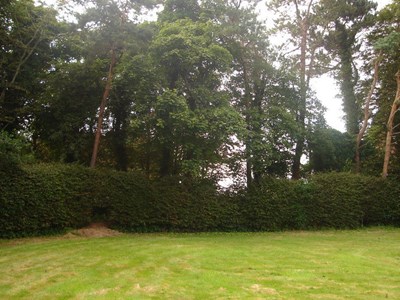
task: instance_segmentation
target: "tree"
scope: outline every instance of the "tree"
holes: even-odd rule
[[[364,116],[362,125],[356,139],[356,150],[355,152],[356,172],[360,174],[361,169],[361,144],[362,140],[367,128],[370,115],[370,108],[374,91],[379,77],[379,66],[382,59],[382,52],[381,50],[374,60],[374,72],[373,79],[371,84],[370,89],[365,100],[364,109]]]
[[[312,172],[323,172],[336,171],[338,172],[343,171],[350,166],[353,158],[354,146],[353,138],[350,134],[341,132],[331,128],[325,128],[316,128],[310,139],[310,154],[309,163]]]
[[[387,130],[385,146],[385,154],[382,175],[384,178],[388,176],[389,162],[392,151],[392,144],[394,125],[395,114],[400,109],[400,68],[398,56],[398,50],[400,46],[400,1],[393,1],[393,4],[386,7],[379,15],[381,23],[386,23],[387,30],[386,32],[386,36],[378,40],[376,47],[383,49],[393,58],[397,59],[397,70],[395,74],[396,84],[396,91],[387,123]]]
[[[359,53],[362,39],[358,37],[365,29],[373,25],[374,18],[373,13],[377,5],[373,2],[369,0],[338,0],[332,1],[326,0],[322,0],[319,8],[321,17],[327,20],[330,28],[329,34],[326,38],[326,48],[333,56],[339,60],[338,66],[335,67],[340,88],[343,99],[343,106],[345,114],[346,126],[347,132],[353,135],[359,134],[360,111],[359,102],[357,99],[356,88],[359,78],[357,67],[355,61],[355,55]]]
[[[93,2],[94,6],[87,8],[85,13],[78,17],[79,24],[82,29],[82,33],[88,38],[88,42],[92,49],[94,56],[88,59],[104,58],[104,56],[108,56],[108,65],[104,88],[97,118],[97,125],[95,128],[95,136],[90,166],[95,168],[100,142],[100,138],[102,134],[103,120],[113,83],[116,68],[118,61],[126,49],[127,45],[126,41],[129,40],[129,34],[132,33],[132,28],[135,27],[133,20],[130,20],[130,13],[136,17],[142,6],[150,7],[155,4],[151,1],[142,1],[138,2],[124,1],[98,0]]]
[[[263,122],[264,118],[263,103],[266,93],[266,88],[272,68],[267,61],[267,41],[266,32],[264,26],[257,20],[257,16],[254,11],[255,7],[259,1],[253,1],[246,6],[239,1],[206,1],[204,5],[207,13],[207,17],[217,24],[220,24],[218,34],[221,41],[225,47],[229,50],[233,57],[233,69],[230,75],[230,79],[227,85],[230,91],[233,105],[241,114],[246,124],[246,133],[238,138],[244,138],[244,157],[246,164],[246,179],[248,187],[252,184],[253,180],[258,181],[261,175],[264,164],[262,158],[265,158],[271,144],[262,141],[263,137]]]
[[[159,22],[173,22],[178,20],[187,18],[193,21],[198,21],[200,17],[201,8],[197,0],[166,0],[164,4],[164,10],[160,13],[159,18]]]
[[[139,169],[143,170],[147,176],[152,176],[152,161],[157,160],[157,155],[154,150],[154,139],[155,117],[154,112],[159,91],[159,78],[157,71],[147,55],[142,54],[138,54],[132,57],[126,55],[121,62],[117,70],[117,74],[109,105],[109,117],[112,121],[111,138],[111,148],[113,149],[117,170],[128,170],[128,168]]]
[[[223,74],[227,71],[232,58],[229,52],[216,42],[216,37],[213,33],[216,28],[210,22],[192,21],[189,17],[171,22],[160,23],[161,27],[151,46],[151,52],[152,58],[163,77],[162,81],[164,88],[158,99],[158,105],[156,110],[158,140],[161,148],[160,169],[160,176],[176,174],[199,175],[204,176],[209,170],[211,164],[218,161],[219,153],[218,149],[225,143],[231,143],[229,138],[235,131],[240,121],[238,116],[229,106],[225,92],[221,90]],[[185,114],[177,114],[173,108],[177,105],[183,109],[183,99],[185,99],[188,110],[184,110]],[[186,124],[184,133],[180,133],[175,123],[179,121]],[[170,105],[160,106],[162,102]]]
[[[80,24],[87,33],[95,37],[94,44],[97,50],[102,50],[109,55],[108,69],[103,93],[99,109],[96,128],[90,167],[95,168],[97,157],[102,131],[104,114],[112,86],[114,72],[120,52],[123,47],[123,39],[125,38],[126,26],[128,19],[127,8],[128,10],[128,3],[124,3],[124,7],[120,7],[117,2],[111,1],[96,1],[96,7],[92,8],[89,8],[85,14],[80,16]]]
[[[235,162],[235,176],[246,176],[247,187],[256,183],[266,174],[274,176],[286,176],[288,163],[293,140],[295,112],[294,103],[297,95],[293,86],[293,79],[282,67],[279,71],[272,65],[275,54],[268,42],[268,36],[265,26],[259,21],[255,10],[259,1],[224,1],[210,0],[204,2],[204,17],[209,19],[219,27],[216,34],[224,47],[229,50],[233,58],[233,67],[226,80],[226,86],[230,94],[231,104],[241,115],[246,125],[243,131],[237,132],[236,137],[242,144],[232,157]]]
[[[372,48],[376,52],[381,53],[381,61],[379,71],[379,78],[377,91],[374,96],[376,105],[375,113],[372,120],[372,124],[368,134],[369,141],[373,144],[377,153],[376,157],[380,157],[383,161],[383,167],[380,174],[384,177],[389,175],[389,166],[394,174],[398,169],[398,156],[399,152],[398,137],[395,129],[399,121],[398,117],[396,113],[398,109],[399,85],[398,76],[400,68],[399,64],[400,59],[398,50],[400,46],[400,38],[399,27],[400,21],[399,12],[400,2],[397,0],[387,6],[379,12],[376,26],[369,38]],[[391,164],[388,163],[392,160]]]
[[[270,9],[276,13],[279,17],[276,27],[278,31],[282,31],[288,34],[288,38],[295,50],[291,49],[291,53],[295,52],[293,59],[294,72],[299,77],[299,92],[300,96],[299,100],[297,117],[298,131],[292,167],[292,178],[296,180],[301,177],[301,159],[304,152],[306,137],[306,126],[307,104],[310,94],[310,79],[314,76],[321,70],[321,66],[316,65],[317,59],[319,64],[324,64],[324,55],[322,49],[326,26],[326,21],[317,14],[315,0],[288,0],[282,1],[272,0],[269,4]],[[289,14],[293,11],[294,15]]]
[[[33,142],[36,155],[41,159],[45,161],[61,161],[67,163],[80,162],[78,163],[87,164],[90,158],[90,153],[92,137],[92,130],[98,105],[98,100],[101,96],[101,91],[103,87],[101,79],[103,72],[104,66],[102,62],[76,61],[70,62],[62,60],[54,65],[54,69],[46,76],[45,89],[38,99],[38,106],[35,119],[32,126],[33,132]],[[80,53],[69,52],[70,55],[74,54],[79,58]],[[59,46],[63,47],[69,45],[64,44]]]
[[[6,170],[8,169],[14,171],[19,168],[19,164],[33,161],[32,153],[30,145],[26,139],[22,136],[17,136],[10,134],[5,131],[0,131],[0,170]]]
[[[2,1],[0,11],[0,20],[1,24],[0,33],[0,42],[2,46],[0,50],[0,128],[11,132],[17,129],[26,128],[29,124],[35,96],[39,93],[42,87],[40,83],[46,73],[51,67],[50,62],[52,58],[52,46],[51,44],[58,34],[60,27],[56,20],[56,12],[52,9],[46,7],[34,5],[34,1],[26,0],[19,1]]]
[[[394,126],[394,121],[395,115],[399,109],[400,107],[400,69],[399,69],[396,74],[396,80],[397,86],[396,93],[388,119],[387,126],[387,132],[385,146],[385,154],[382,175],[383,178],[387,177],[388,175],[389,162],[392,150],[392,141]]]

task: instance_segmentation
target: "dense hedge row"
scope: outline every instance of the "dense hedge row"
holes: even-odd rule
[[[15,237],[61,231],[67,228],[78,228],[96,221],[106,221],[110,226],[122,230],[135,232],[148,231],[260,231],[331,228],[353,228],[372,225],[400,225],[400,184],[378,178],[339,173],[325,174],[313,176],[308,182],[270,179],[266,179],[258,186],[235,194],[219,193],[213,184],[207,181],[197,181],[175,178],[167,178],[152,182],[137,174],[108,171],[91,170],[83,167],[59,165],[36,165],[13,171],[0,171],[0,237]]]

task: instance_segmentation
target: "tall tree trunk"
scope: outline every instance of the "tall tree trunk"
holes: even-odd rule
[[[242,65],[243,71],[244,86],[245,88],[244,92],[245,118],[247,130],[247,136],[245,141],[245,145],[246,151],[245,149],[246,163],[246,178],[247,186],[250,187],[253,182],[253,174],[252,176],[253,171],[252,146],[252,136],[251,138],[253,128],[252,124],[252,120],[251,111],[252,103],[250,87],[248,74],[245,60],[241,56],[240,60]]]
[[[149,125],[147,121],[145,135],[144,155],[144,168],[147,178],[150,178],[150,174],[152,158],[152,149],[151,144],[152,140],[152,136],[150,124]],[[150,114],[152,114],[151,111]]]
[[[112,86],[112,82],[114,69],[116,64],[116,49],[113,47],[111,51],[111,59],[105,88],[100,106],[98,119],[97,122],[97,126],[95,136],[95,140],[94,142],[92,155],[90,165],[91,168],[95,168],[99,147],[102,128],[103,119],[105,110],[109,96]]]
[[[300,99],[299,110],[298,114],[297,121],[299,128],[299,135],[297,139],[296,144],[295,153],[292,168],[292,179],[297,180],[301,177],[300,171],[301,165],[301,158],[303,154],[305,139],[304,137],[305,125],[306,105],[307,95],[306,66],[307,37],[308,25],[308,19],[304,19],[300,21],[301,27],[301,38],[300,51],[301,49],[300,58]]]
[[[173,167],[174,153],[173,148],[174,150],[172,143],[168,144],[164,142],[161,146],[161,156],[159,162],[159,168],[158,172],[160,177],[165,177],[173,174]],[[177,83],[179,79],[179,73],[175,70],[173,70],[169,75],[169,81],[168,86],[171,91],[176,89],[177,87]],[[150,136],[150,129],[149,131],[148,130]],[[150,141],[150,138],[147,140]]]
[[[346,128],[347,132],[353,136],[357,135],[359,132],[359,109],[357,103],[355,92],[355,83],[356,79],[354,79],[351,53],[347,51],[341,55],[341,65],[340,69],[341,77],[340,89],[343,96],[343,103],[344,109],[346,113]]]
[[[252,170],[253,168],[250,155],[250,150],[247,149],[250,147],[250,146],[248,142],[246,144],[246,181],[247,187],[250,187],[252,185],[253,181]]]
[[[265,92],[266,81],[261,77],[260,82],[254,81],[254,95],[253,106],[254,110],[253,115],[254,119],[253,122],[253,126],[254,138],[256,143],[262,143],[263,131],[262,126],[263,128],[263,116],[264,114],[262,106],[262,102]],[[254,161],[253,170],[253,183],[259,184],[262,177],[265,172],[265,166],[262,157],[263,154],[258,150],[253,152]]]
[[[113,141],[114,151],[116,162],[116,169],[119,171],[127,171],[128,169],[128,158],[126,148],[126,142],[127,136],[126,127],[126,121],[124,120],[117,119],[116,121],[114,130],[113,135]]]
[[[115,166],[118,171],[128,171],[128,158],[126,146],[127,142],[129,122],[129,116],[130,106],[128,102],[123,98],[117,98],[113,106],[113,132],[112,136],[113,150],[116,162],[116,166]]]
[[[164,177],[170,175],[172,175],[172,152],[171,148],[167,145],[164,145],[162,148],[160,167],[159,173],[160,177]]]
[[[370,105],[373,93],[375,89],[378,79],[379,65],[382,59],[382,51],[381,51],[376,58],[374,64],[374,75],[369,92],[365,101],[364,112],[364,117],[362,126],[357,136],[356,145],[356,154],[355,158],[356,166],[356,172],[360,174],[361,168],[361,161],[360,154],[361,142],[367,128],[370,115]]]
[[[398,70],[396,74],[397,88],[396,95],[392,105],[391,111],[388,119],[387,126],[387,132],[385,148],[385,153],[382,177],[385,178],[388,176],[388,171],[391,152],[392,146],[393,126],[395,114],[399,110],[400,104],[400,70]]]
[[[359,111],[355,91],[355,86],[358,80],[358,74],[357,70],[354,66],[352,49],[354,44],[356,32],[349,31],[341,21],[337,20],[335,22],[335,29],[337,37],[336,43],[338,48],[338,53],[340,61],[339,80],[341,93],[343,97],[343,106],[345,113],[346,128],[347,132],[354,136],[356,136],[359,132]]]

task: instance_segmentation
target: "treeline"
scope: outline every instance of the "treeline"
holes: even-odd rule
[[[399,86],[396,81],[400,64],[399,0],[378,12],[374,1],[324,0],[315,1],[305,0],[256,1],[214,0],[119,1],[115,0],[61,1],[57,9],[37,4],[32,0],[1,1],[0,26],[0,166],[9,165],[9,161],[59,162],[143,172],[147,178],[160,178],[170,176],[217,180],[224,176],[245,180],[248,186],[266,176],[298,179],[314,172],[351,170],[376,175],[399,174],[400,145],[398,131]],[[323,118],[323,108],[310,87],[311,79],[328,72],[335,77],[342,92],[347,132],[341,133],[328,127]],[[276,20],[273,30],[267,29],[257,12],[261,9],[268,19]],[[158,10],[157,21],[143,21],[148,14]],[[273,42],[277,36],[284,36],[285,43],[278,46]]]
[[[381,225],[400,226],[400,186],[391,180],[346,173],[337,173],[314,175],[307,181],[294,181],[281,179],[265,178],[256,186],[231,193],[219,191],[209,180],[173,176],[151,181],[141,175],[130,172],[102,171],[82,167],[61,165],[37,165],[8,173],[0,172],[0,238],[8,238],[64,232],[69,229],[82,227],[95,222],[105,222],[108,226],[127,232],[162,232],[166,231],[183,232],[212,231],[264,231],[359,228],[364,226]]]

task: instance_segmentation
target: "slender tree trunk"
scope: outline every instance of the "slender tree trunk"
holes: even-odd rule
[[[251,186],[253,182],[252,171],[253,167],[252,166],[251,158],[247,156],[250,156],[250,151],[248,150],[247,149],[249,147],[249,143],[246,143],[246,180],[247,187],[249,187]]]
[[[151,134],[151,129],[149,125],[150,124],[146,124],[146,129],[145,140],[146,140],[144,148],[144,168],[147,178],[150,178],[151,162],[152,154],[151,149],[152,151],[151,142],[152,141]]]
[[[92,155],[90,165],[91,168],[95,168],[99,147],[102,128],[103,119],[105,110],[109,96],[112,87],[112,83],[114,68],[116,64],[116,51],[114,46],[111,51],[111,59],[105,88],[100,106],[98,119],[97,122],[97,126],[95,136],[95,140],[94,142]]]
[[[243,70],[243,75],[245,91],[244,92],[245,118],[247,129],[247,135],[245,143],[246,151],[245,149],[246,163],[246,176],[247,186],[250,187],[253,182],[253,177],[252,175],[253,171],[252,146],[252,138],[251,136],[253,128],[251,122],[252,124],[251,109],[251,100],[252,102],[251,96],[250,87],[246,63],[242,57],[241,62]]]
[[[301,158],[303,153],[305,140],[304,136],[305,126],[306,104],[307,97],[306,66],[307,35],[308,26],[306,18],[301,21],[301,42],[300,47],[301,51],[300,56],[300,100],[299,111],[297,121],[299,128],[300,132],[298,137],[296,143],[295,153],[292,168],[292,179],[297,180],[301,177],[300,171],[301,165]]]
[[[162,148],[162,155],[160,164],[160,168],[159,173],[160,177],[164,177],[170,175],[172,175],[172,152],[171,148],[167,145],[164,145]]]
[[[343,97],[343,101],[344,109],[346,113],[346,129],[352,136],[356,136],[359,132],[359,106],[358,108],[355,92],[355,82],[356,80],[353,73],[352,60],[351,54],[348,50],[341,54],[341,65],[340,69],[341,79],[340,87]]]
[[[367,128],[370,115],[370,105],[373,93],[375,89],[378,79],[379,65],[381,61],[382,57],[382,52],[380,52],[375,60],[374,65],[374,75],[373,80],[371,84],[370,90],[368,94],[365,102],[364,111],[364,117],[362,126],[357,136],[356,145],[356,154],[355,158],[356,166],[356,172],[360,174],[361,168],[361,161],[360,154],[361,142]]]
[[[360,132],[359,124],[359,111],[355,91],[355,86],[358,80],[358,72],[353,66],[353,52],[352,48],[354,44],[356,31],[349,31],[343,23],[339,20],[335,20],[335,30],[337,34],[337,39],[336,41],[338,53],[340,60],[339,80],[341,93],[343,97],[343,106],[345,113],[346,131],[355,137]]]
[[[113,138],[114,150],[116,161],[116,169],[119,171],[125,171],[125,173],[128,169],[128,160],[126,148],[126,142],[127,136],[126,129],[125,120],[121,121],[117,120],[115,129],[114,130]]]
[[[262,130],[263,118],[263,114],[264,114],[262,106],[262,102],[265,92],[266,81],[261,76],[261,82],[254,82],[254,98],[253,102],[254,114],[253,126],[254,138],[256,143],[262,143],[263,129]],[[262,177],[265,172],[264,165],[262,158],[262,154],[259,149],[258,151],[253,152],[254,163],[253,170],[253,183],[259,184]]]
[[[387,126],[387,132],[385,148],[385,153],[382,177],[385,178],[388,176],[388,171],[391,152],[392,146],[393,126],[395,114],[399,110],[400,104],[400,70],[398,70],[396,74],[397,88],[396,95],[392,105],[391,111],[388,119]]]
[[[173,174],[174,156],[173,146],[172,143],[168,144],[164,142],[161,147],[161,156],[159,162],[159,168],[158,172],[160,177],[165,177]],[[171,91],[176,89],[178,80],[179,80],[179,72],[175,71],[169,75],[170,77],[168,86]]]

